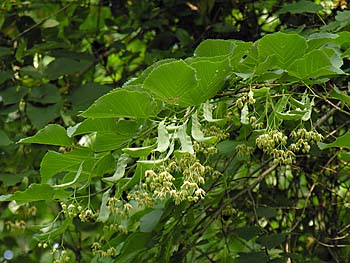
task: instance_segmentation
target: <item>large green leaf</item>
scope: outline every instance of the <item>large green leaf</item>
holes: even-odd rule
[[[203,96],[206,92],[199,87],[198,82],[196,77],[196,73],[195,69],[183,61],[180,60],[161,65],[152,71],[149,75],[144,82],[144,88],[149,90],[161,99],[169,103],[174,104],[178,104],[182,106],[186,106],[197,105],[204,101],[202,101],[198,98],[199,93]]]
[[[98,118],[113,118],[118,117],[141,118],[147,118],[151,116],[155,116],[158,112],[158,107],[155,102],[147,92],[132,90],[121,88],[122,89],[117,89],[105,95],[100,98],[92,105],[85,111],[81,114],[83,117]]]
[[[63,198],[66,198],[70,196],[70,193],[65,191],[61,189],[55,189],[51,186],[47,184],[31,184],[25,191],[21,192],[17,192],[11,195],[1,196],[0,197],[0,201],[6,201],[15,200],[19,203],[31,202],[35,201],[44,200],[51,200]]]
[[[42,183],[47,183],[50,178],[56,174],[61,172],[66,171],[76,172],[78,169],[81,162],[85,160],[85,166],[88,160],[93,161],[93,154],[91,150],[83,148],[79,148],[64,154],[52,151],[48,151],[42,160],[40,167],[40,172],[42,180]]]
[[[72,142],[72,139],[67,136],[66,131],[63,127],[57,124],[50,124],[46,126],[46,127],[39,131],[33,136],[21,139],[18,143],[31,143],[44,144],[62,146],[70,146]]]
[[[303,58],[297,59],[291,64],[288,70],[289,74],[303,80],[314,79],[321,77],[332,75],[341,74],[345,73],[340,69],[339,61],[336,54],[330,57],[330,54],[327,53],[329,49],[322,49],[320,50],[314,50],[305,55]]]
[[[199,57],[206,57],[223,56],[227,55],[233,52],[236,46],[235,41],[231,40],[213,39],[209,39],[202,41],[195,50],[194,55],[194,56]]]
[[[193,94],[200,103],[202,103],[214,96],[218,91],[222,89],[224,84],[226,80],[231,74],[231,69],[229,63],[229,59],[227,58],[217,62],[203,58],[204,59],[199,59],[190,64],[196,70],[196,74],[199,86],[199,91],[197,95]]]
[[[306,40],[302,37],[296,34],[289,34],[278,32],[279,33],[270,34],[265,36],[259,40],[257,45],[258,51],[258,57],[259,61],[265,61],[268,56],[275,55],[276,57],[276,66],[282,69],[287,69],[292,62],[297,59],[303,56],[307,47]]]

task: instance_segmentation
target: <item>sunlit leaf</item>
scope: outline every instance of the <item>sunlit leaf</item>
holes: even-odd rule
[[[200,90],[196,77],[196,73],[194,69],[183,61],[179,60],[161,65],[152,71],[144,81],[144,88],[150,91],[155,94],[158,98],[163,100],[171,104],[178,104],[184,106],[197,105],[201,103],[197,97],[200,92],[206,92]]]
[[[302,37],[296,34],[289,34],[278,32],[279,33],[270,34],[265,36],[258,41],[258,55],[259,61],[265,61],[268,56],[275,55],[276,57],[276,66],[282,69],[287,69],[293,61],[303,56],[307,47],[306,40]]]
[[[91,106],[85,111],[81,114],[83,117],[96,118],[113,118],[118,117],[141,118],[147,118],[156,115],[158,112],[158,107],[151,97],[147,92],[132,90],[122,88],[113,91],[101,97]]]

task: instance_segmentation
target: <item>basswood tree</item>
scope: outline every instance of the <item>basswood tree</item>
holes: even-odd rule
[[[192,55],[182,59],[170,58],[157,61],[133,78],[99,98],[85,110],[78,112],[81,121],[73,124],[48,124],[31,136],[19,140],[19,145],[36,144],[51,146],[40,161],[40,180],[0,196],[0,201],[7,205],[6,213],[16,219],[4,222],[1,248],[6,250],[1,260],[10,260],[14,257],[34,262],[281,262],[343,262],[349,257],[348,219],[349,185],[348,179],[350,154],[349,115],[350,100],[347,78],[350,41],[349,24],[349,11],[338,12],[335,21],[313,31],[289,31],[267,34],[254,42],[237,40],[209,39],[203,41],[197,46]],[[57,59],[48,74],[58,78],[56,67],[63,71],[62,65],[70,62]],[[58,96],[48,85],[44,90],[50,93],[43,97],[51,105]],[[296,4],[289,7],[289,12],[302,8]],[[39,221],[34,220],[35,213],[40,215]],[[35,101],[42,99],[31,94]]]

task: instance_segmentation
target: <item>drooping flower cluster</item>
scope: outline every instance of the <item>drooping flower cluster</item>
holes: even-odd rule
[[[273,162],[276,164],[292,164],[294,159],[295,161],[296,153],[300,152],[305,153],[309,152],[311,148],[310,144],[319,142],[323,139],[322,135],[315,131],[308,131],[302,127],[296,131],[292,131],[289,137],[285,135],[280,131],[276,130],[272,130],[267,133],[261,135],[256,138],[256,145],[266,153],[272,155],[274,159]],[[287,146],[289,140],[292,142]]]

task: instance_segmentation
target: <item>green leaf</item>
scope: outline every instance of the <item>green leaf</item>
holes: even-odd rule
[[[164,59],[156,62],[150,66],[145,69],[138,78],[134,79],[132,79],[129,81],[124,84],[126,85],[136,85],[143,84],[144,81],[147,77],[153,70],[161,65],[166,64],[170,62],[176,61],[176,59],[170,58],[168,59]]]
[[[99,215],[97,221],[105,223],[108,219],[110,214],[110,208],[109,210],[107,206],[107,202],[108,202],[111,190],[111,188],[104,192],[104,193],[102,197],[102,200],[100,208]]]
[[[52,105],[48,105],[44,107],[41,107],[35,106],[30,103],[28,103],[26,108],[26,112],[28,117],[34,126],[35,128],[40,129],[44,127],[45,125],[54,120],[58,117],[60,116],[60,112],[62,107],[62,103],[57,103]]]
[[[44,73],[48,79],[53,80],[65,75],[70,75],[76,73],[77,73],[85,68],[86,64],[87,63],[82,63],[70,58],[66,58],[62,57],[64,58],[57,58],[52,62],[48,65]]]
[[[279,245],[285,241],[285,237],[286,235],[281,233],[277,233],[279,234],[265,235],[260,237],[255,241],[260,244],[268,249],[271,249]]]
[[[72,142],[72,140],[67,136],[66,131],[62,126],[55,124],[49,124],[44,128],[40,130],[33,136],[21,139],[18,143],[31,143],[44,144],[62,146],[70,146]]]
[[[6,47],[0,47],[0,57],[11,55],[12,53],[11,49]]]
[[[27,94],[28,90],[24,87],[17,87],[11,86],[6,89],[1,91],[0,92],[0,102],[1,102],[5,105],[9,105],[14,104],[20,102],[23,97]]]
[[[196,70],[196,77],[198,81],[199,87],[197,95],[193,94],[200,103],[202,103],[213,97],[216,93],[222,89],[226,80],[228,79],[231,74],[231,69],[229,63],[229,59],[227,58],[220,61],[212,61],[205,58],[202,58],[194,60],[189,64]]]
[[[151,145],[149,146],[133,148],[123,148],[122,151],[132,157],[135,158],[146,156],[147,156],[155,149],[155,145]]]
[[[313,50],[305,55],[303,58],[297,59],[291,64],[288,70],[289,74],[296,77],[300,79],[307,80],[311,78],[313,79],[326,76],[333,75],[341,74],[345,73],[340,69],[339,63],[338,65],[333,65],[331,59],[325,50]]]
[[[43,104],[56,103],[61,101],[62,99],[60,94],[58,90],[54,85],[50,84],[46,84],[32,89],[31,92],[28,97],[28,101],[35,102]]]
[[[133,135],[129,135],[121,134],[118,132],[96,132],[92,134],[90,134],[87,138],[86,143],[82,145],[90,148],[94,151],[98,152],[114,150],[123,146],[130,140],[132,139]]]
[[[121,155],[118,160],[116,170],[113,176],[109,177],[103,178],[103,180],[108,182],[115,183],[123,177],[124,177],[126,168],[128,163],[129,157],[128,155],[124,153],[124,154]]]
[[[75,88],[74,88],[72,92],[67,98],[72,105],[74,112],[78,113],[78,112],[86,110],[93,102],[102,96],[111,91],[111,89],[109,86],[96,83],[88,83]]]
[[[258,57],[259,61],[265,61],[268,56],[275,55],[276,57],[276,64],[279,68],[283,69],[287,69],[293,61],[303,56],[307,47],[306,40],[302,37],[296,34],[288,34],[279,32],[272,34],[266,35],[257,42],[258,53]]]
[[[348,132],[343,135],[339,137],[333,142],[328,144],[320,142],[318,144],[319,148],[322,150],[329,148],[332,148],[337,147],[350,149],[350,133]]]
[[[209,39],[202,41],[197,47],[194,52],[194,56],[197,57],[206,57],[223,56],[227,55],[233,52],[236,46],[234,41],[230,40],[214,39]]]
[[[259,217],[272,218],[277,217],[278,215],[277,211],[275,209],[268,207],[257,207],[256,210],[256,212]]]
[[[143,216],[140,221],[140,232],[150,232],[155,228],[159,221],[163,213],[163,210],[161,209],[156,209],[151,212]]]
[[[334,87],[330,94],[330,98],[336,99],[341,101],[347,104],[348,105],[350,105],[350,96],[341,91],[335,86]]]
[[[267,256],[265,252],[250,252],[246,253],[240,253],[239,256],[240,254],[239,258],[235,259],[234,263],[253,263],[251,262],[258,263],[265,263],[269,262],[269,259],[268,254]]]
[[[69,187],[73,185],[77,182],[80,177],[82,173],[84,161],[80,163],[80,165],[76,174],[73,180],[69,182],[57,185],[53,185],[54,188],[65,188]]]
[[[7,201],[14,200],[20,203],[32,202],[42,200],[52,200],[57,199],[66,198],[70,196],[70,193],[65,191],[61,189],[55,189],[51,186],[47,184],[31,184],[25,191],[21,192],[17,192],[11,195],[7,195],[6,200],[1,200],[3,201]],[[2,199],[0,195],[0,200]]]
[[[86,165],[88,161],[93,161],[93,154],[91,150],[84,148],[77,148],[70,152],[63,154],[52,151],[48,151],[42,160],[40,166],[40,171],[42,183],[47,183],[50,178],[56,174],[61,172],[66,171],[76,172],[78,169],[81,162],[84,161]]]
[[[67,135],[70,137],[83,134],[90,133],[98,131],[116,131],[117,129],[117,120],[114,118],[109,118],[111,119],[105,118],[107,119],[87,119],[80,123],[79,123],[72,127],[68,127],[67,130]]]
[[[6,133],[4,131],[0,130],[0,146],[6,146],[12,144],[13,142],[14,141],[10,140]]]
[[[165,101],[171,104],[178,104],[182,106],[186,106],[197,105],[203,101],[198,100],[198,96],[201,92],[205,93],[205,91],[202,91],[199,87],[196,76],[196,71],[186,63],[180,60],[161,65],[152,71],[144,81],[144,88],[150,91],[156,95],[160,99]]]
[[[137,91],[128,90],[124,88],[120,88],[122,89],[117,89],[105,95],[100,98],[92,105],[85,111],[81,114],[83,117],[98,118],[114,118],[118,117],[141,118],[148,118],[157,115],[158,111],[158,107],[155,102],[147,92]]]
[[[47,232],[47,227],[45,227],[42,229],[46,232],[39,234],[35,234],[34,237],[35,239],[45,241],[49,239],[50,238],[54,238],[64,233],[68,227],[72,225],[72,219],[68,217],[63,221],[64,222],[57,227]]]
[[[8,80],[12,78],[13,74],[11,71],[0,71],[0,85],[7,81]]]
[[[323,9],[322,5],[317,4],[311,1],[300,0],[295,3],[284,5],[280,10],[275,13],[278,15],[288,13],[294,14],[309,13],[316,13]]]

